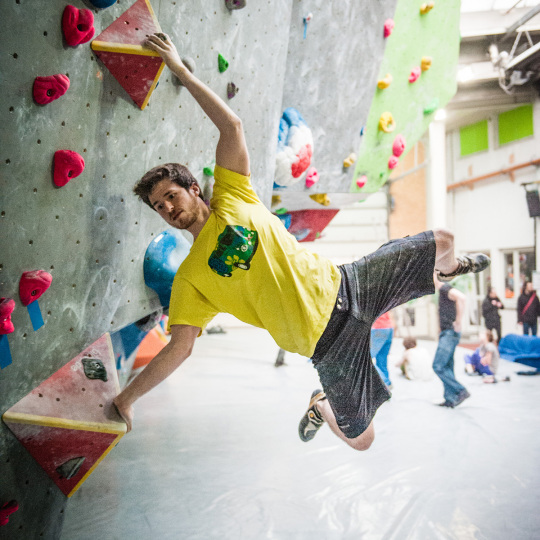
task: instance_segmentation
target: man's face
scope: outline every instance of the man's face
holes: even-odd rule
[[[529,294],[533,292],[533,286],[532,282],[528,282],[526,285],[526,293]]]
[[[191,186],[188,190],[176,184],[169,179],[164,179],[155,185],[149,197],[149,201],[153,207],[166,222],[173,227],[180,229],[188,229],[197,219],[199,215],[199,190],[198,186]]]

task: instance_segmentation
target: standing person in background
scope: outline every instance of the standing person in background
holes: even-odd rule
[[[523,335],[529,335],[529,329],[532,336],[537,336],[537,319],[540,315],[540,302],[533,288],[533,285],[531,281],[526,281],[523,286],[521,295],[518,299],[517,308],[518,320],[518,324],[523,325]]]
[[[375,365],[384,382],[388,389],[391,389],[391,382],[388,371],[388,356],[392,342],[394,330],[394,324],[390,312],[386,312],[375,320],[371,328],[371,334],[370,353],[372,358],[375,358]]]
[[[501,319],[499,313],[499,309],[504,309],[504,306],[498,297],[494,287],[490,287],[487,295],[482,304],[482,312],[485,322],[486,330],[495,331],[496,335],[493,336],[496,343],[500,342],[501,334]]]
[[[466,299],[465,295],[448,284],[441,282],[434,274],[434,284],[439,293],[439,312],[440,332],[438,345],[433,363],[433,369],[444,385],[444,401],[438,405],[445,407],[452,408],[457,406],[470,396],[466,388],[456,380],[454,372],[454,354],[461,335],[461,326],[466,304]]]

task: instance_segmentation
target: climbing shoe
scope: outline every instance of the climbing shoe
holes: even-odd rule
[[[449,274],[444,274],[438,271],[438,279],[443,282],[447,282],[460,275],[471,273],[478,273],[487,268],[490,264],[490,258],[483,254],[479,253],[475,254],[467,255],[457,257],[458,265],[455,271]]]
[[[305,442],[312,440],[317,432],[324,422],[324,420],[316,405],[320,401],[327,398],[325,394],[321,389],[316,389],[312,394],[307,411],[306,412],[300,421],[298,430],[300,439]]]

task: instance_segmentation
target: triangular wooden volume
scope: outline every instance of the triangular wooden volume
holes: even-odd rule
[[[126,426],[115,410],[112,400],[120,391],[110,336],[106,334],[88,347],[2,415],[4,422],[66,495],[70,496],[80,486],[101,460],[116,444],[126,431]]]

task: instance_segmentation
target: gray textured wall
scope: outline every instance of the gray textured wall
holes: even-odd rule
[[[183,162],[202,181],[202,168],[213,163],[217,131],[185,90],[174,84],[166,68],[146,110],[140,111],[91,51],[89,42],[73,49],[62,43],[61,16],[67,1],[5,0],[0,7],[0,71],[2,76],[0,162],[0,296],[13,297],[17,304],[13,317],[16,330],[9,338],[14,363],[0,372],[0,414],[11,406],[102,334],[120,328],[155,310],[158,297],[144,285],[142,267],[144,252],[149,242],[165,228],[161,220],[131,194],[132,185],[149,167],[170,161]],[[365,120],[383,50],[382,21],[392,13],[395,0],[360,0],[336,1],[250,0],[246,9],[229,13],[222,0],[151,0],[163,30],[172,36],[182,55],[195,59],[197,75],[225,98],[228,81],[234,81],[241,91],[230,103],[243,120],[252,162],[253,182],[263,201],[269,205],[272,189],[278,121],[285,106],[297,106],[313,129],[315,137],[315,163],[323,177],[316,191],[348,191],[348,177],[341,169],[342,159],[359,146],[358,131]],[[0,503],[15,498],[22,506],[1,533],[13,538],[58,537],[65,498],[2,424],[0,428]],[[53,275],[53,284],[39,301],[46,325],[34,333],[27,312],[18,299],[18,283],[23,270],[45,269]],[[72,149],[82,154],[87,164],[83,174],[59,190],[52,184],[52,156],[57,149]],[[42,108],[32,101],[33,78],[58,73],[70,74],[71,87],[62,98]],[[95,12],[96,36],[131,5],[132,1],[121,0],[111,8]],[[302,41],[304,10],[315,13],[306,41]],[[218,51],[231,62],[224,75],[217,71]],[[80,0],[72,1],[77,8],[89,7]]]
[[[165,70],[146,110],[140,111],[106,69],[95,58],[88,42],[75,48],[64,46],[60,20],[67,1],[7,0],[0,7],[1,70],[2,74],[0,168],[1,217],[0,296],[13,297],[17,304],[13,317],[16,330],[9,338],[14,363],[0,372],[0,414],[12,405],[106,331],[115,330],[144,316],[157,306],[157,296],[144,285],[142,267],[144,253],[149,242],[165,228],[161,220],[131,194],[132,185],[149,167],[170,161],[184,162],[201,181],[203,168],[213,162],[218,133],[185,89],[173,84],[170,72]],[[230,13],[222,1],[151,1],[163,30],[171,35],[183,55],[195,59],[197,75],[226,99],[226,83],[232,80],[241,89],[230,105],[243,118],[251,155],[254,183],[263,200],[270,201],[274,155],[283,84],[291,7],[290,0],[253,3],[248,9]],[[22,506],[0,534],[9,532],[11,538],[56,537],[60,527],[64,497],[3,425],[0,429],[0,502],[15,498]],[[39,301],[46,325],[34,333],[27,312],[18,299],[18,283],[23,270],[45,269],[53,275],[53,284]],[[58,190],[53,184],[51,172],[53,153],[60,148],[78,151],[87,162],[83,174]],[[68,73],[72,85],[63,97],[42,108],[33,102],[32,86],[35,76]],[[121,0],[111,8],[95,12],[96,36],[133,3]],[[227,72],[220,74],[217,68],[218,51],[231,63]],[[73,1],[76,8],[88,7],[80,1]]]
[[[309,193],[349,193],[354,167],[343,169],[343,160],[352,152],[357,153],[361,143],[360,130],[365,125],[376,86],[379,68],[386,47],[383,32],[384,21],[394,14],[397,0],[359,0],[355,1],[293,0],[285,84],[283,95],[283,108],[293,107],[299,110],[313,133],[314,149],[312,164],[319,171],[320,181],[308,191],[302,181],[280,191],[305,191]],[[304,40],[303,19],[310,11],[313,15]]]

